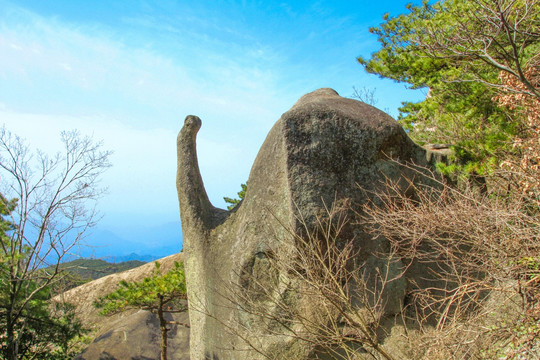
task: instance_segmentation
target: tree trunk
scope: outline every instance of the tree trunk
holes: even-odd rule
[[[14,330],[13,325],[11,319],[11,314],[8,313],[7,320],[7,360],[17,360],[16,345],[15,347]]]
[[[161,355],[160,359],[163,360],[167,360],[167,334],[168,330],[167,327],[167,323],[164,317],[163,312],[164,303],[163,300],[163,295],[160,294],[158,295],[159,299],[158,315],[160,326],[161,336],[161,340],[160,347]]]
[[[17,360],[18,356],[18,341],[15,337],[15,326],[16,318],[14,312],[15,305],[16,299],[17,283],[13,279],[12,275],[12,280],[10,284],[10,294],[8,307],[6,317],[7,346],[7,360]]]

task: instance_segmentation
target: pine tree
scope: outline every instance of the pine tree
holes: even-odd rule
[[[360,57],[359,61],[368,72],[409,84],[414,89],[424,88],[428,90],[426,99],[418,103],[404,103],[399,119],[412,138],[420,143],[448,143],[453,145],[459,165],[453,165],[454,170],[466,173],[484,174],[496,168],[506,154],[513,151],[512,141],[522,130],[521,123],[493,99],[504,90],[516,91],[501,81],[501,73],[521,83],[520,93],[540,99],[540,92],[525,70],[540,50],[540,7],[536,0],[511,1],[501,0],[443,0],[434,3],[425,1],[419,6],[408,5],[408,13],[394,17],[386,15],[381,26],[370,29],[378,38],[381,48],[368,59]]]
[[[167,321],[164,316],[165,313],[175,313],[187,311],[187,296],[185,280],[184,268],[182,263],[175,262],[174,268],[165,274],[161,274],[159,262],[155,262],[156,268],[150,277],[148,277],[139,282],[133,282],[121,281],[119,289],[96,301],[95,306],[104,309],[100,312],[104,315],[111,315],[129,309],[141,309],[150,311],[158,316],[160,326],[161,340],[160,346],[161,360],[167,360],[167,334],[169,330],[168,325],[175,324],[176,322]],[[181,325],[189,327],[186,323]]]
[[[224,197],[224,201],[229,204],[232,204],[227,206],[227,209],[230,210],[234,209],[244,198],[247,190],[247,183],[243,184],[241,184],[241,189],[242,190],[237,193],[239,198],[238,199],[226,197]]]

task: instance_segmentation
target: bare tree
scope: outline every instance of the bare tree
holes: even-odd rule
[[[353,93],[351,97],[359,100],[369,105],[374,106],[379,102],[375,96],[376,90],[375,88],[370,88],[364,87],[361,89],[359,89],[353,86]]]
[[[31,338],[28,319],[37,315],[31,313],[36,301],[43,301],[43,293],[48,287],[61,278],[60,264],[83,239],[88,229],[95,225],[98,219],[95,204],[104,191],[99,182],[100,175],[110,166],[109,159],[111,152],[102,150],[102,144],[94,142],[90,137],[83,137],[76,131],[60,133],[64,150],[51,157],[40,151],[32,152],[23,139],[2,128],[0,132],[0,167],[2,203],[11,210],[3,213],[2,219],[13,226],[2,234],[0,257],[2,263],[0,276],[3,282],[0,315],[5,328],[3,350],[8,360],[22,358],[30,349],[25,342],[25,334]]]

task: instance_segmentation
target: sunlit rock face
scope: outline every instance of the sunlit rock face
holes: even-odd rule
[[[243,201],[232,211],[217,209],[209,202],[198,168],[195,141],[202,120],[195,116],[188,116],[178,138],[178,169],[177,186],[180,205],[191,323],[191,360],[216,359],[263,359],[262,355],[252,348],[268,353],[276,352],[275,358],[310,358],[314,350],[302,345],[279,329],[294,322],[296,316],[309,316],[318,310],[307,305],[300,290],[303,285],[284,270],[288,266],[275,266],[275,262],[292,262],[296,239],[316,233],[317,219],[323,218],[331,206],[349,206],[358,209],[369,201],[377,201],[375,194],[383,188],[386,180],[414,179],[415,173],[399,163],[413,162],[419,165],[426,164],[426,152],[411,141],[398,123],[382,111],[359,101],[341,97],[332,89],[324,88],[305,95],[275,123],[261,148],[250,173],[247,192]],[[376,238],[356,222],[350,221],[343,229],[338,242],[354,238],[355,246],[359,251],[357,261],[363,262],[367,283],[376,286],[372,275],[382,268],[398,272],[399,261],[389,267],[376,255],[385,251],[384,239]],[[385,289],[383,316],[390,316],[400,310],[407,285],[406,279],[398,279]],[[283,311],[271,297],[282,299],[289,307],[288,311]],[[259,318],[251,308],[265,309],[267,319]],[[403,180],[403,192],[408,191],[407,182]]]

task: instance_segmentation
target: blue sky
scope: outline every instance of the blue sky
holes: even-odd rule
[[[179,220],[179,213],[175,187],[176,158],[175,141],[186,114],[201,116],[203,126],[198,137],[199,162],[206,189],[214,205],[224,207],[223,196],[234,196],[248,176],[253,161],[270,127],[301,95],[321,87],[332,87],[343,96],[351,96],[354,87],[376,89],[377,106],[396,117],[400,102],[421,100],[426,94],[366,73],[355,60],[359,55],[367,56],[378,48],[376,38],[368,32],[369,27],[380,24],[384,13],[398,14],[405,11],[405,1],[146,1],[0,0],[0,123],[45,151],[53,151],[60,131],[74,128],[104,141],[105,147],[114,151],[113,166],[103,178],[110,191],[99,205],[104,217],[99,227],[118,233]]]

